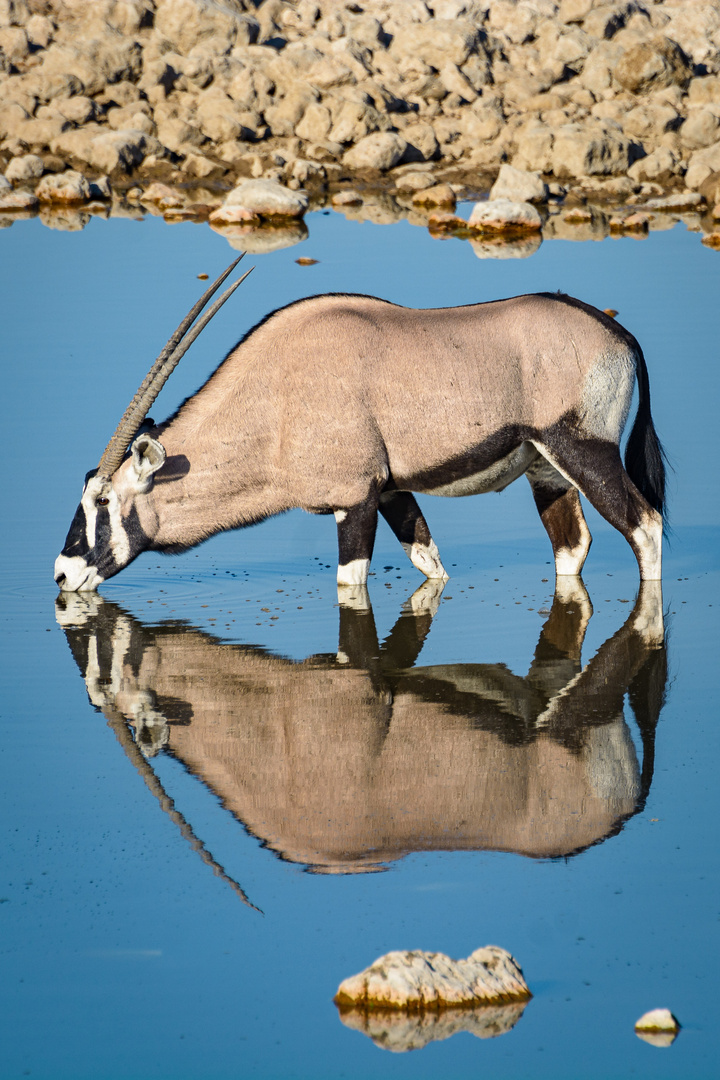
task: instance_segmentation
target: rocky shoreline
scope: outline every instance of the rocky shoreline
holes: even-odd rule
[[[326,205],[363,220],[390,221],[403,217],[439,235],[467,236],[482,254],[530,254],[545,236],[599,237],[610,233],[640,235],[683,217],[711,248],[720,246],[720,0],[621,0],[359,0],[0,0],[0,225],[34,213],[54,227],[81,228],[91,213],[161,213],[169,220],[207,220],[236,246],[261,252],[305,238],[304,212]],[[468,219],[454,215],[459,199],[477,203]]]

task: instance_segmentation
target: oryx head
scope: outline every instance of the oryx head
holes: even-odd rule
[[[146,418],[149,409],[178,362],[205,326],[245,278],[247,273],[222,294],[194,326],[195,320],[216,291],[240,261],[242,254],[225,271],[192,308],[165,346],[127,408],[96,469],[87,474],[80,503],[72,522],[62,551],[55,563],[54,578],[63,592],[93,591],[105,580],[117,573],[151,544],[141,519],[142,498],[152,490],[154,474],[164,465],[166,455],[162,444],[146,432],[138,434],[143,426],[153,425]]]

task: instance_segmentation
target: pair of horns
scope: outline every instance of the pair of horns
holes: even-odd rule
[[[195,320],[214,294],[244,257],[244,253],[225,270],[196,303],[177,328],[159,355],[128,406],[102,456],[97,471],[98,476],[109,479],[122,463],[126,452],[142,424],[150,408],[181,358],[213,317],[250,273],[252,268],[229,287],[214,303],[193,327]]]

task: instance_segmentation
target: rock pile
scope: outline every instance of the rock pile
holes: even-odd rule
[[[497,176],[493,196],[528,205],[563,196],[568,186],[589,184],[614,200],[685,190],[701,193],[711,206],[720,201],[720,0],[382,0],[0,0],[0,169],[10,185],[0,189],[0,208],[29,207],[29,193],[42,202],[102,198],[100,177],[109,176],[117,189],[158,181],[204,184],[227,190],[247,178],[280,181],[286,189],[339,190],[345,177],[367,187],[388,187],[421,172],[413,197],[445,180],[468,196],[486,191]],[[68,170],[82,175],[88,190],[74,177],[59,185],[46,179]],[[452,205],[446,191],[444,203],[411,199],[416,206]]]

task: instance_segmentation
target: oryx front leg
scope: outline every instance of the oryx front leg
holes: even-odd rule
[[[339,552],[337,578],[338,585],[349,585],[354,586],[366,584],[374,545],[377,523],[377,496],[373,496],[362,503],[347,509],[340,509],[335,511],[338,534],[338,546]]]
[[[425,519],[413,495],[409,492],[391,490],[381,493],[379,507],[382,514],[402,546],[413,565],[429,579],[448,580],[448,576],[441,562],[438,549],[431,536]]]

